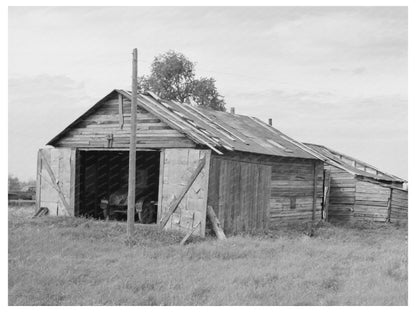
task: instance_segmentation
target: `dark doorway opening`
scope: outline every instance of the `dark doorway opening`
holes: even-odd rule
[[[127,220],[128,171],[129,155],[128,151],[80,151],[78,155],[77,180],[75,193],[76,199],[75,201],[76,215],[101,219]],[[136,194],[135,217],[136,222],[145,223],[155,223],[157,218],[158,189],[159,181],[160,151],[138,151],[136,155]]]

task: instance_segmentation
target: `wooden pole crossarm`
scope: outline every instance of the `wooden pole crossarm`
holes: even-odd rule
[[[183,188],[178,198],[174,199],[174,200],[170,205],[166,214],[160,221],[160,227],[163,229],[167,223],[170,217],[175,211],[182,200],[198,176],[204,167],[206,162],[206,160],[205,155],[199,162],[199,163],[196,169],[188,181],[187,185]]]

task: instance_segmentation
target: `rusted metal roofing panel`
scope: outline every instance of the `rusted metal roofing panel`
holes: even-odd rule
[[[314,150],[322,156],[326,162],[330,164],[340,168],[354,175],[366,177],[381,181],[406,182],[406,181],[400,178],[388,173],[382,171],[373,166],[345,154],[340,153],[324,146],[315,144],[303,143]]]

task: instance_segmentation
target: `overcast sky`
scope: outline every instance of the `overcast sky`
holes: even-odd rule
[[[33,8],[15,7],[9,10],[9,172],[23,179],[36,176],[36,151],[88,108],[115,88],[130,88],[131,74],[131,51],[136,46],[139,51],[139,73],[146,74],[155,55],[171,49],[181,52],[196,63],[197,76],[214,76],[220,93],[226,97],[227,108],[235,107],[237,113],[273,119],[275,127],[300,141],[322,144],[355,157],[401,177],[407,177],[407,9],[383,7],[333,8],[313,7],[247,7],[213,8],[161,7],[157,8],[131,7]]]

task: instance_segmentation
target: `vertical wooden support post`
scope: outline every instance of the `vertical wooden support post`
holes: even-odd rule
[[[390,194],[388,202],[388,206],[386,222],[390,222],[391,216],[392,201],[393,189],[394,188],[390,188]]]
[[[324,174],[323,193],[323,211],[322,218],[326,223],[329,219],[329,215],[328,217],[329,209],[330,189],[331,185],[330,184],[330,170],[326,169],[325,171],[324,169]]]
[[[136,174],[136,134],[137,128],[136,124],[137,104],[137,51],[136,47],[133,51],[132,86],[131,114],[131,129],[130,138],[129,161],[129,168],[128,191],[128,200],[127,223],[127,238],[130,243],[134,234],[134,220],[135,198]]]
[[[75,186],[74,184],[75,191],[74,189],[75,194],[74,205],[74,216],[79,216],[79,208],[81,204],[81,183],[80,185],[81,177],[81,154],[79,150],[77,148],[75,155]]]
[[[163,148],[160,152],[160,156],[159,175],[159,179],[158,196],[157,215],[157,224],[162,217],[162,210],[163,190],[163,185],[164,173],[165,155],[165,151]]]
[[[41,194],[42,174],[42,158],[40,154],[41,152],[39,149],[38,153],[37,164],[37,170],[36,189],[36,212],[38,212],[40,210],[41,206]]]
[[[124,122],[123,109],[123,97],[120,93],[118,96],[118,98],[119,104],[118,102],[119,108],[119,124],[121,130],[123,127]]]
[[[312,217],[310,231],[310,236],[312,236],[314,231],[315,215],[316,205],[317,189],[316,185],[317,185],[316,163],[316,161],[314,161],[313,166],[313,194],[312,213]]]
[[[94,164],[93,162],[94,180],[93,178],[94,184],[94,216],[96,216],[98,215],[98,211],[101,210],[98,206],[99,205],[98,198],[98,167],[101,162],[101,157],[98,157],[98,158]]]
[[[70,158],[70,195],[69,202],[70,208],[71,208],[69,212],[71,216],[75,216],[75,203],[76,195],[75,197],[76,191],[75,192],[76,186],[76,171],[77,153],[78,153],[76,149],[74,148],[75,149],[71,149]]]

